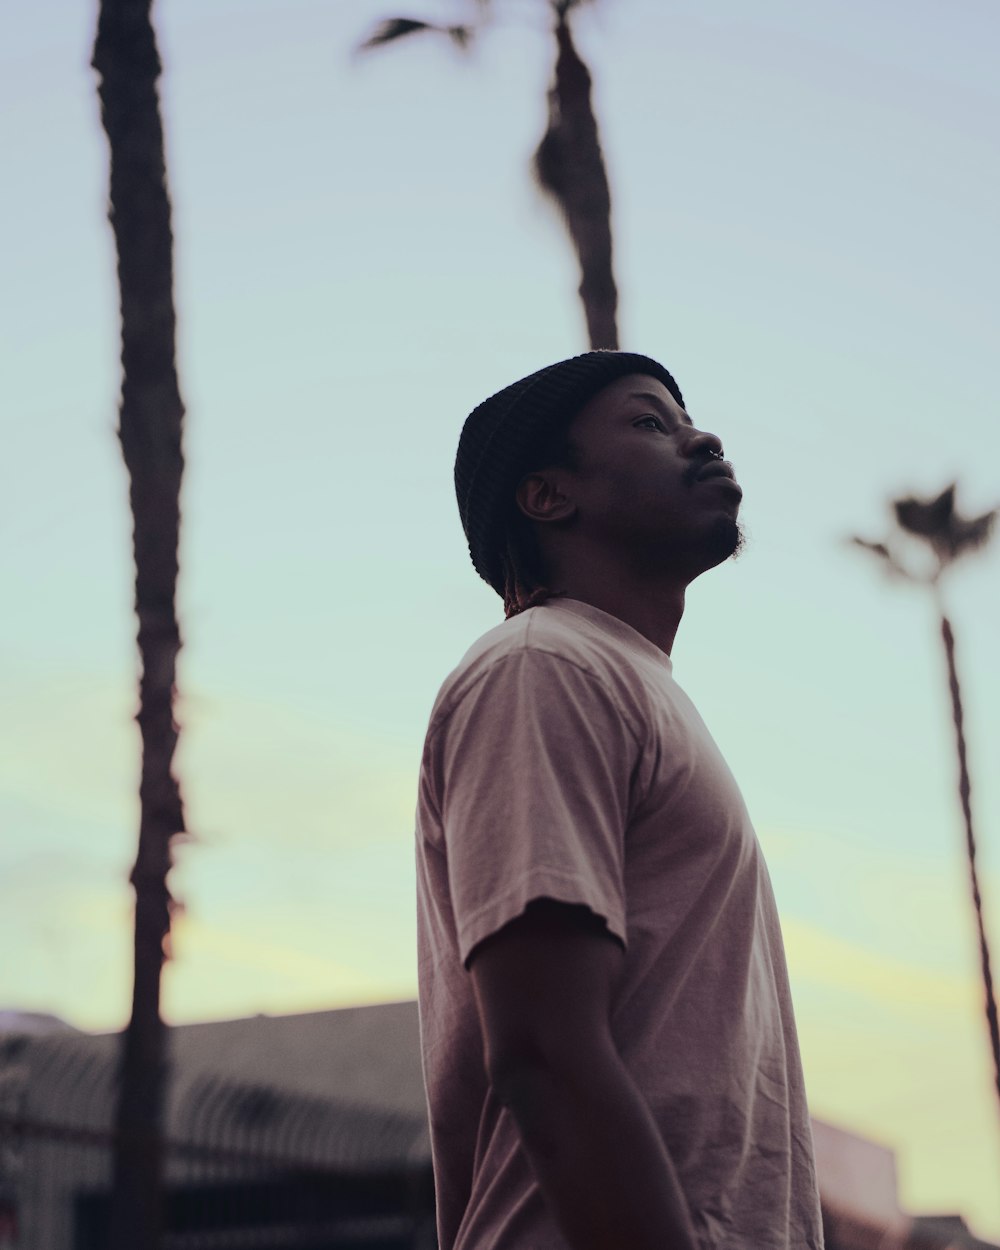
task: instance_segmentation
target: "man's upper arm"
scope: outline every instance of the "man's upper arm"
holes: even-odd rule
[[[459,702],[435,738],[439,784],[439,818],[459,955],[467,966],[475,947],[521,914],[532,899],[547,898],[585,906],[606,919],[608,928],[625,942],[624,845],[638,748],[632,730],[604,683],[572,662],[545,651],[519,650],[495,662]]]
[[[602,919],[585,906],[540,897],[529,904],[524,912],[472,949],[468,962],[485,1048],[485,1063],[492,1083],[502,1085],[507,1076],[523,1068],[562,1063],[610,1043],[610,1013],[613,994],[623,966],[624,950],[620,941],[609,932]]]

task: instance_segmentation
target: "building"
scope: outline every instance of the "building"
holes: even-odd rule
[[[166,1108],[167,1250],[431,1250],[435,1246],[432,1178],[415,1001],[284,1016],[264,1016],[175,1027],[170,1034],[171,1077]],[[0,1013],[0,1250],[102,1250],[109,1203],[111,1125],[119,1036],[81,1033],[51,1018]],[[893,1151],[821,1121],[813,1121],[828,1250],[1000,1250],[971,1236],[958,1216],[916,1220],[899,1209]]]

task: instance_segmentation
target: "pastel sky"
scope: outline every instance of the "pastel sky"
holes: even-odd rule
[[[579,15],[578,40],[591,65],[613,190],[623,345],[661,358],[678,376],[695,422],[720,433],[745,489],[746,555],[695,584],[674,653],[675,675],[697,703],[742,785],[770,866],[785,930],[812,1111],[897,1150],[903,1203],[915,1211],[962,1211],[980,1233],[1000,1240],[1000,1143],[959,819],[947,689],[931,603],[915,590],[890,585],[844,538],[887,532],[890,496],[936,491],[956,477],[968,512],[1000,503],[996,391],[1000,12],[988,0],[848,0],[822,7],[791,0],[602,0]],[[193,839],[179,848],[172,887],[183,902],[164,983],[171,1022],[308,1010],[415,996],[413,813],[422,736],[438,685],[476,637],[503,619],[500,601],[473,573],[459,523],[450,474],[462,419],[480,399],[520,375],[586,347],[571,252],[526,172],[541,129],[552,48],[542,0],[495,0],[497,21],[467,58],[428,38],[359,60],[350,49],[392,3],[300,0],[174,0],[154,6],[165,66],[163,102],[175,219],[180,376],[187,412],[182,558],[179,771]],[[0,377],[4,430],[0,478],[0,880],[0,1006],[53,1012],[84,1029],[119,1029],[129,1011],[130,869],[137,829],[134,629],[126,481],[115,436],[118,377],[114,249],[105,216],[107,160],[89,63],[95,5],[54,0],[20,8],[0,46],[0,166],[4,171]],[[1000,544],[956,571],[949,587],[965,690],[987,918],[1000,964],[1000,607]],[[445,18],[465,10],[434,0],[403,11]]]

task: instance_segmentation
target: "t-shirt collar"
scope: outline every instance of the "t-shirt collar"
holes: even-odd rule
[[[672,672],[672,660],[668,655],[636,629],[620,618],[584,601],[562,596],[546,600],[538,606],[549,607],[567,611],[588,621],[623,645],[638,652],[647,659],[663,666]]]

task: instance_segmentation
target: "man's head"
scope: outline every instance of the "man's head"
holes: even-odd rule
[[[637,578],[671,576],[686,582],[733,554],[741,543],[736,517],[741,494],[722,458],[719,439],[692,426],[675,380],[657,361],[636,354],[602,351],[560,362],[509,386],[474,409],[463,428],[455,468],[456,492],[474,566],[503,598],[508,617],[556,591],[554,583],[577,563],[599,558],[609,567],[627,566]]]

